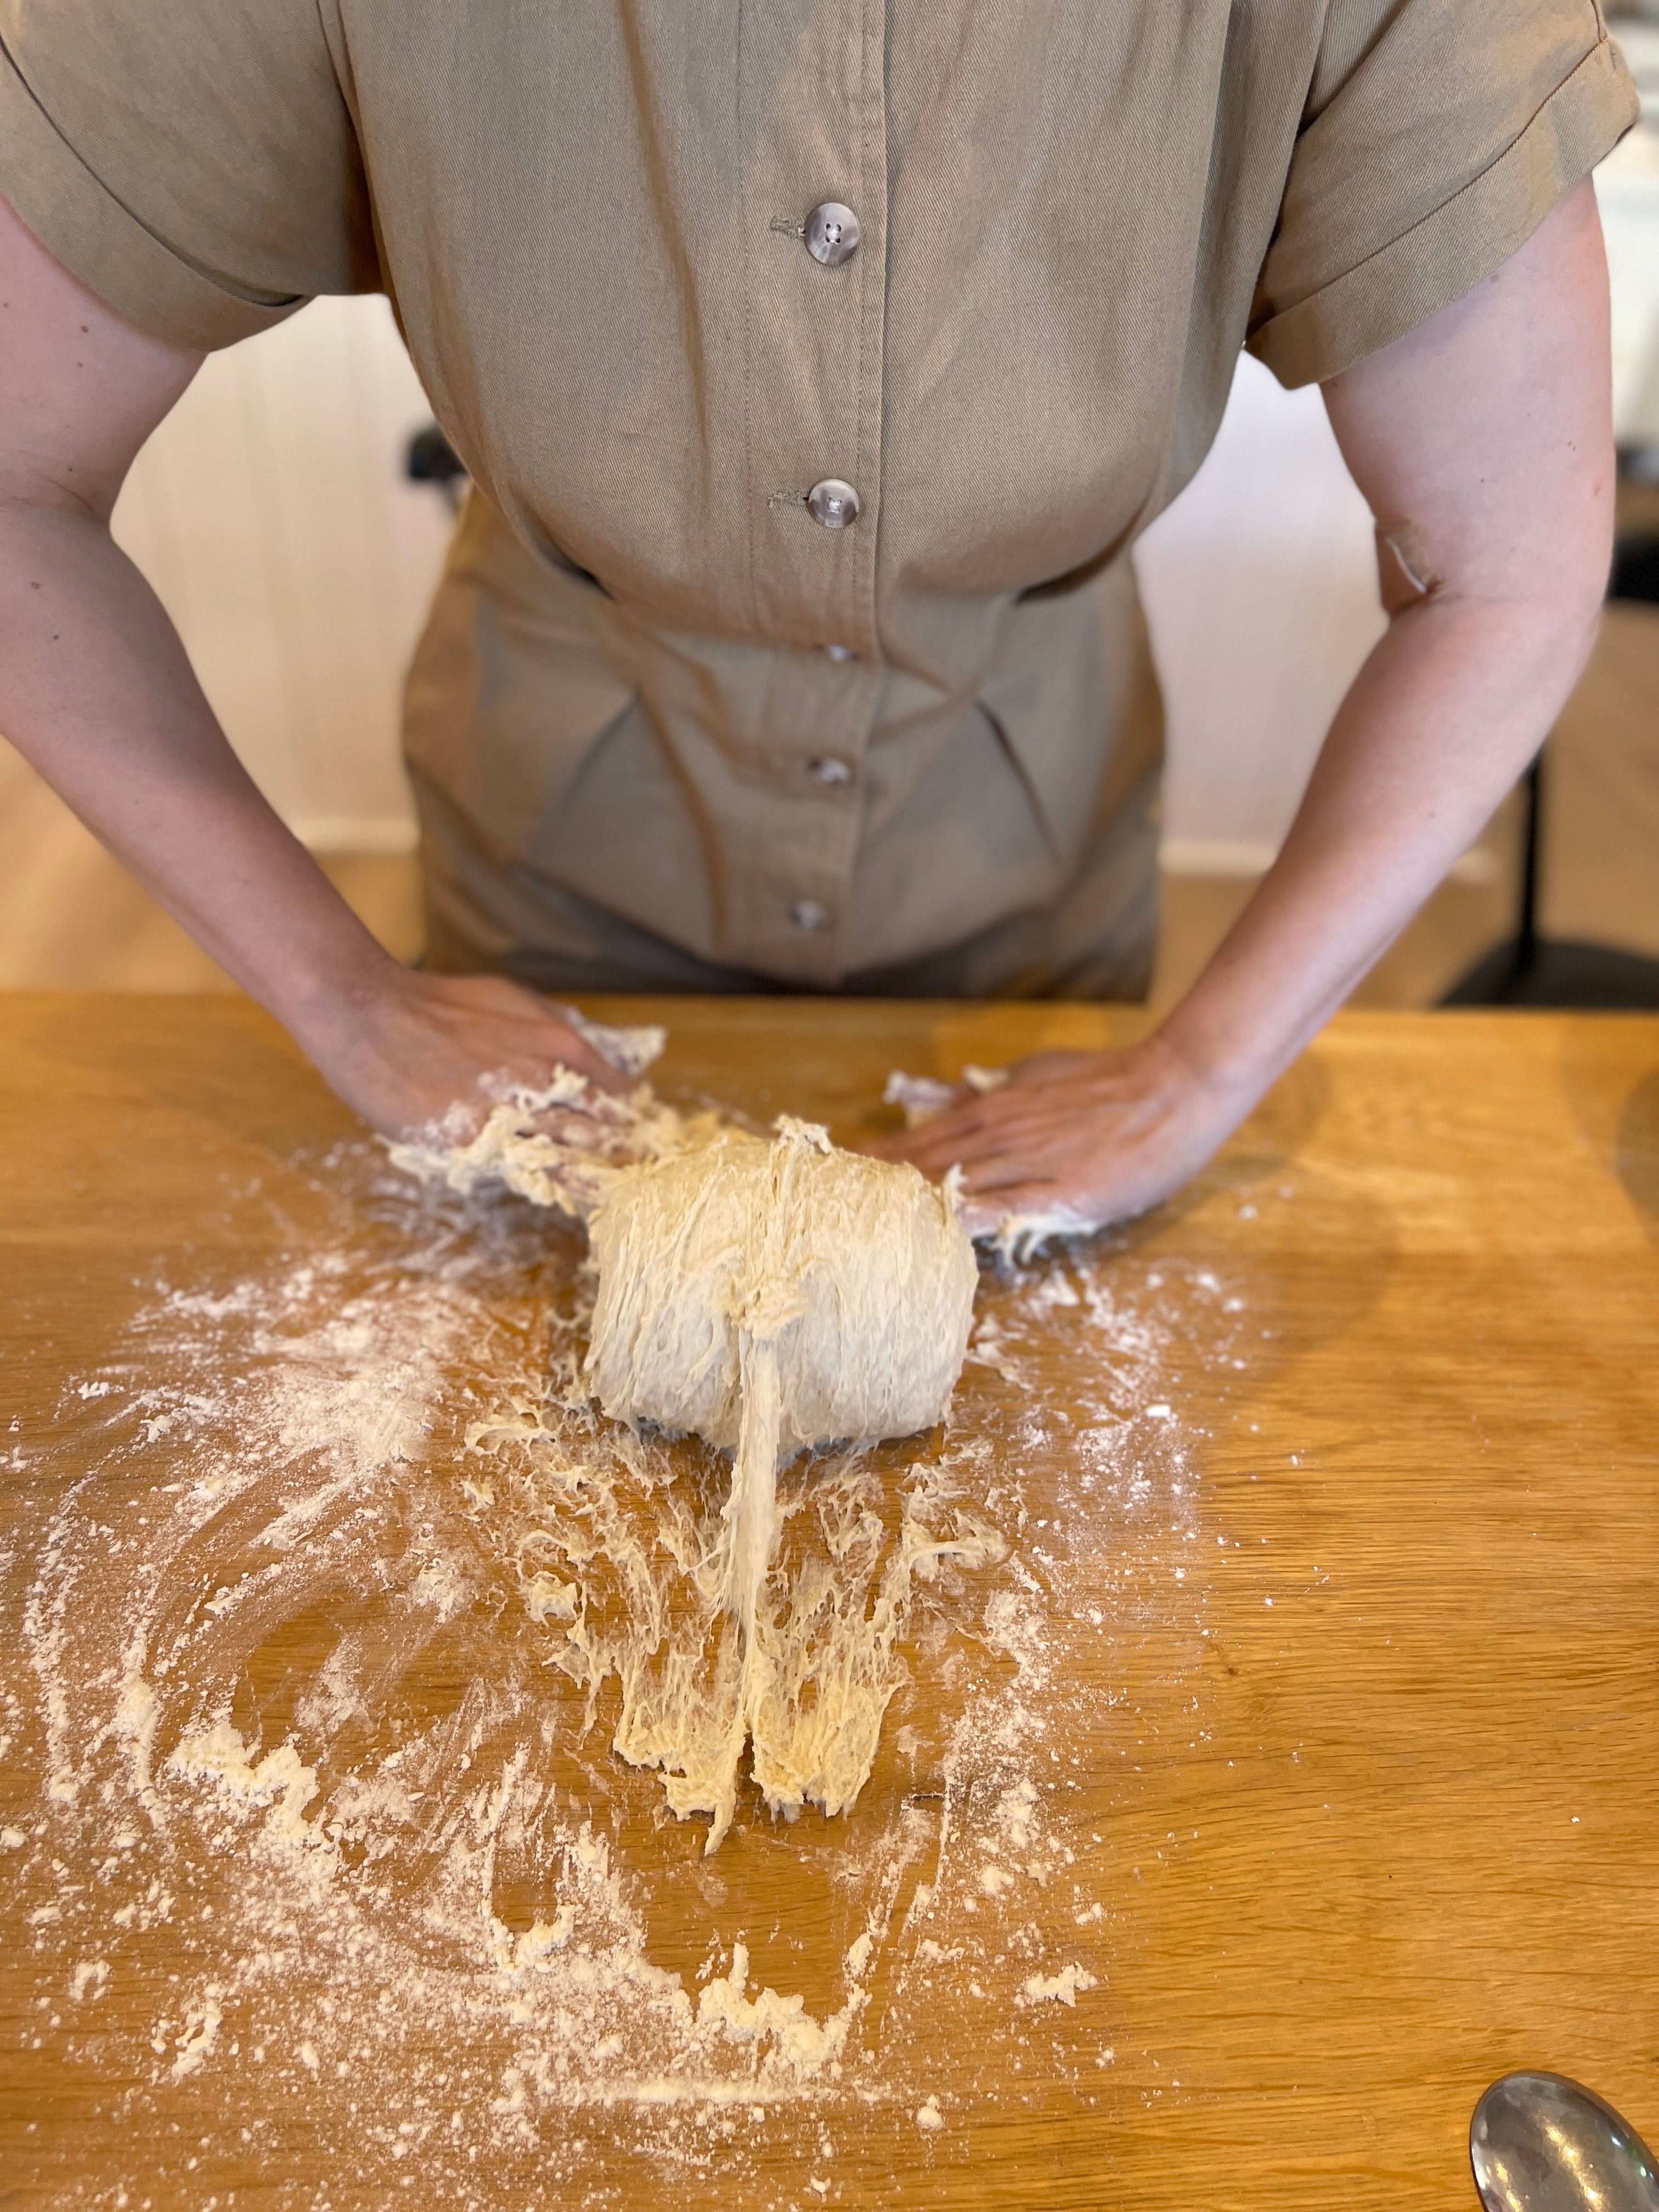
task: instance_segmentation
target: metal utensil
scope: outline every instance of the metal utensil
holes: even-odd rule
[[[1470,2154],[1477,2189],[1487,2212],[1659,2212],[1659,2169],[1641,2138],[1609,2104],[1578,2083],[1553,2073],[1527,2071],[1508,2075],[1492,2084],[1478,2101],[1470,2127]]]

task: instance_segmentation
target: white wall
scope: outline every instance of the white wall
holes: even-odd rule
[[[402,457],[408,434],[431,416],[385,300],[319,300],[275,330],[213,357],[140,455],[115,513],[115,534],[155,586],[180,631],[206,691],[242,758],[284,818],[318,850],[388,851],[413,846],[413,812],[398,754],[399,689],[449,534],[447,513],[434,491],[403,482]]]
[[[1382,629],[1370,514],[1342,463],[1316,390],[1287,394],[1254,359],[1243,358],[1217,442],[1191,486],[1143,538],[1135,556],[1167,705],[1170,751],[1164,824],[1165,864],[1182,872],[1252,874],[1269,864],[1282,839],[1336,706]]]
[[[1643,95],[1644,119],[1596,173],[1597,191],[1607,246],[1612,290],[1615,427],[1621,445],[1659,449],[1659,23],[1620,23],[1619,38]]]

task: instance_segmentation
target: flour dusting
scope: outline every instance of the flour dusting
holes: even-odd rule
[[[958,2115],[999,2081],[1097,2087],[1110,2038],[1114,1924],[1075,1807],[1085,1759],[1132,1765],[1147,1719],[1128,1699],[1133,1656],[1150,1638],[1195,1666],[1204,1630],[1196,1478],[1173,1357],[1197,1311],[1217,1361],[1238,1334],[1231,1284],[1103,1247],[984,1271],[969,1359],[947,1428],[891,1445],[805,1455],[780,1480],[784,1533],[767,1583],[769,1609],[811,1627],[782,1696],[805,1721],[860,1669],[887,1720],[870,1784],[841,1819],[775,1820],[748,1784],[720,1860],[666,1814],[650,1760],[656,1718],[719,1641],[703,1571],[730,1472],[720,1453],[599,1416],[580,1376],[592,1292],[580,1234],[506,1196],[410,1189],[366,1146],[329,1157],[338,1235],[151,1288],[96,1371],[72,1378],[53,1431],[17,1445],[44,1501],[5,1569],[27,1662],[0,1708],[8,1923],[39,1998],[32,2045],[127,2078],[129,2111],[179,2124],[179,2154],[122,2185],[199,2200],[258,2175],[273,2205],[319,2201],[283,2175],[283,2130],[302,2124],[334,2178],[331,2205],[381,2203],[416,2176],[424,2201],[480,2205],[559,2174],[561,2202],[616,2203],[633,2187],[781,2188],[777,2203],[835,2202],[839,2167],[899,2127],[951,2154]],[[1060,1345],[1075,1382],[1059,1407],[1048,1379]],[[967,2023],[939,2071],[939,2019]]]

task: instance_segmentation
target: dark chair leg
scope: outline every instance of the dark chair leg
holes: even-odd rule
[[[1543,795],[1541,751],[1526,773],[1521,890],[1516,935],[1483,957],[1441,1001],[1444,1006],[1522,1006],[1575,1010],[1632,1011],[1659,1010],[1659,962],[1609,946],[1545,939],[1538,930],[1538,911],[1540,894]]]

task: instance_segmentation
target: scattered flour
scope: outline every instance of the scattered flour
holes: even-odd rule
[[[183,1738],[167,1762],[168,1770],[191,1779],[210,1781],[234,1802],[270,1808],[269,1826],[283,1838],[300,1839],[310,1834],[302,1816],[305,1806],[318,1794],[316,1771],[301,1765],[292,1742],[284,1743],[253,1765],[242,1739],[228,1721],[221,1719],[206,1733]]]
[[[1097,1986],[1096,1976],[1073,1962],[1051,1977],[1035,1974],[1027,1977],[1022,1986],[1020,2001],[1027,2005],[1056,2002],[1075,2009],[1078,1994]]]
[[[1129,1765],[1149,1719],[1121,1698],[1117,1652],[1155,1637],[1196,1654],[1204,1612],[1190,1434],[1176,1417],[1172,1349],[1197,1313],[1221,1358],[1223,1282],[1089,1251],[982,1275],[976,1344],[948,1430],[923,1442],[808,1454],[784,1472],[767,1608],[805,1632],[775,1694],[793,1728],[811,1729],[854,1681],[863,1712],[900,1709],[872,1785],[841,1820],[775,1821],[747,1790],[718,1862],[660,1820],[661,1782],[647,1767],[662,1703],[719,1658],[718,1605],[708,1572],[729,1472],[718,1452],[600,1417],[580,1374],[592,1292],[579,1233],[501,1197],[407,1188],[365,1147],[335,1154],[318,1172],[333,1228],[225,1279],[161,1285],[94,1375],[70,1383],[57,1438],[30,1465],[61,1468],[9,1569],[27,1675],[1,1673],[12,1825],[1,1831],[21,1973],[68,2011],[48,2033],[64,2051],[127,2069],[133,2112],[228,2160],[274,2153],[284,2126],[305,2125],[345,2203],[384,2202],[416,2169],[426,2199],[466,2207],[483,2171],[527,2200],[555,2169],[567,2202],[617,2167],[749,2194],[789,2161],[815,2197],[843,2145],[890,2124],[958,2142],[944,2113],[1012,2079],[1099,2081],[1097,2061],[1048,2033],[1106,1980],[1111,1930],[1071,1807],[1079,1744]],[[1059,1417],[1042,1380],[1057,1335],[1085,1344],[1083,1394]],[[168,2200],[204,2186],[181,2152],[143,2179]],[[155,1989],[143,2041],[123,2040],[115,1998]],[[976,2023],[942,2079],[936,2025],[943,2010]],[[822,1758],[866,1771],[876,1743],[826,1737]],[[1170,1707],[1197,1735],[1189,1687],[1171,1680]],[[1060,1928],[1089,1954],[1050,1966]],[[313,2201],[278,2182],[274,2206]]]
[[[200,2004],[190,2009],[183,2033],[178,2038],[170,2072],[175,2083],[202,2069],[214,2052],[223,2016],[215,1994],[210,1992]]]

